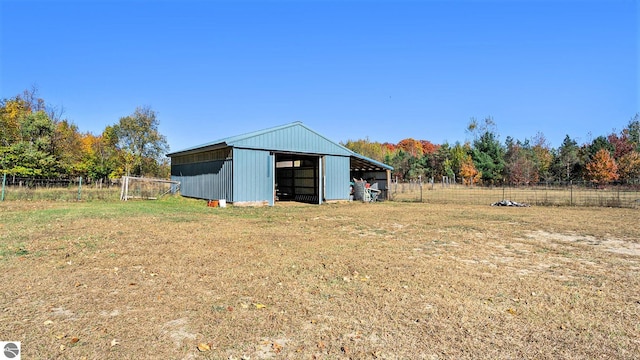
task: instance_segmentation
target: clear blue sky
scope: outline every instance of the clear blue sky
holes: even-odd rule
[[[158,113],[161,129],[173,151],[231,136],[299,120],[334,141],[366,138],[382,142],[396,142],[408,136],[437,143],[463,141],[470,137],[464,132],[471,118],[494,117],[501,142],[508,136],[523,140],[542,132],[556,148],[567,133],[580,143],[625,127],[640,107],[640,29],[640,0],[420,1],[308,1],[62,1],[0,0],[0,98],[10,98],[35,84],[48,104],[64,109],[64,116],[83,130],[97,134],[141,106],[149,106]]]

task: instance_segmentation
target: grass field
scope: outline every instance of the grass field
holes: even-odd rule
[[[398,202],[309,205],[280,203],[271,208],[207,208],[204,202],[169,196],[161,201],[95,202],[8,201],[0,204],[0,341],[22,341],[23,359],[314,359],[515,359],[610,359],[636,359],[640,353],[640,216],[638,209],[557,207],[498,208],[485,205],[445,205]]]

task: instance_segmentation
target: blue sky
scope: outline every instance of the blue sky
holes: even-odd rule
[[[97,134],[141,106],[149,106],[158,113],[161,132],[166,135],[172,151],[255,130],[299,121],[335,141],[368,138],[372,141],[396,142],[409,137],[440,143],[468,140],[465,130],[471,118],[493,117],[502,142],[507,136],[523,140],[542,132],[553,147],[558,147],[567,133],[580,143],[625,127],[640,107],[640,25],[640,0],[579,0],[329,1],[323,0],[269,1],[62,1],[0,0],[0,98],[10,98],[35,84],[48,104],[64,109],[64,116],[83,130]]]

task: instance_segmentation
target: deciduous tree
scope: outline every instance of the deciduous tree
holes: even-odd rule
[[[620,158],[617,163],[618,165],[618,169],[619,179],[625,181],[640,181],[640,153],[636,151],[631,151]]]
[[[149,173],[153,176],[152,170],[145,166],[144,158],[149,158],[154,160],[160,162],[169,148],[165,136],[160,134],[158,129],[159,123],[155,111],[148,107],[138,107],[132,115],[121,118],[118,124],[114,126],[115,132],[118,139],[118,146],[124,153],[121,160],[124,161],[126,174],[141,175]]]
[[[82,143],[82,135],[78,132],[78,128],[75,124],[71,123],[67,120],[63,120],[56,124],[53,134],[53,151],[55,155],[62,172],[63,173],[70,176],[86,176],[87,174],[82,162],[84,155]]]
[[[534,159],[536,166],[539,179],[537,180],[547,180],[552,177],[551,172],[551,166],[552,166],[554,157],[550,146],[545,136],[540,131],[532,140],[532,150],[534,154]]]
[[[383,161],[385,153],[385,146],[377,142],[372,142],[367,138],[363,139],[355,140],[349,140],[342,145],[351,150],[357,153],[378,161]]]
[[[438,150],[439,146],[430,142],[431,141],[425,140],[420,140],[421,145],[423,154],[433,154]]]
[[[515,141],[509,137],[506,142],[505,169],[505,175],[508,182],[517,185],[526,185],[538,182],[539,180],[538,169],[535,159],[535,153],[527,140],[522,144],[519,140]]]
[[[472,159],[470,155],[465,155],[461,163],[460,170],[460,176],[463,180],[463,184],[467,185],[471,185],[478,181],[481,176],[476,168]]]
[[[602,147],[585,166],[585,175],[586,179],[599,184],[604,184],[614,180],[618,179],[618,168],[616,162],[610,155],[609,151]]]
[[[57,176],[59,173],[56,159],[53,152],[53,146],[52,139],[54,131],[54,125],[45,112],[41,110],[36,112],[28,114],[19,118],[20,126],[17,140],[8,146],[2,147],[0,157],[0,166],[5,173],[19,176],[42,177],[50,177]]]
[[[402,149],[406,153],[413,157],[420,157],[423,153],[423,148],[421,142],[412,138],[407,138],[402,140],[397,144],[397,148]]]
[[[635,150],[635,145],[631,142],[628,129],[624,129],[620,134],[613,133],[607,136],[608,142],[612,145],[613,149],[613,157],[617,160],[628,153]]]

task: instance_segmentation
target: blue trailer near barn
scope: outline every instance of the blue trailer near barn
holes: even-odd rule
[[[180,181],[180,191],[183,196],[204,199],[224,199],[228,202],[238,204],[263,204],[274,205],[276,201],[295,201],[319,204],[329,201],[350,199],[350,183],[353,178],[362,179],[377,183],[379,188],[384,190],[388,188],[392,167],[354,152],[326,138],[299,122],[289,124],[222,139],[168,154],[171,159],[171,180]]]

